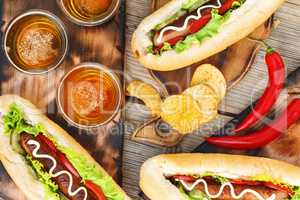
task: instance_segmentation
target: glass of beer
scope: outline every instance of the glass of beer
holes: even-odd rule
[[[90,128],[104,125],[113,120],[119,110],[122,103],[122,91],[120,82],[118,78],[109,68],[97,63],[82,63],[74,68],[63,77],[59,85],[57,95],[57,102],[59,110],[67,121],[78,128]]]
[[[79,25],[86,26],[95,26],[104,23],[114,16],[114,15],[117,11],[120,5],[120,0],[57,0],[58,3],[62,10],[71,21]]]
[[[22,72],[32,74],[42,74],[54,69],[62,63],[68,51],[68,39],[65,27],[62,21],[56,16],[48,11],[40,10],[31,10],[18,16],[11,21],[7,27],[4,37],[4,50],[6,56],[12,65]]]

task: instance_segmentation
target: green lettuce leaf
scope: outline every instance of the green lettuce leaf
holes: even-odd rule
[[[12,104],[8,113],[8,114],[3,116],[4,126],[4,133],[7,135],[16,134],[20,134],[23,132],[25,132],[33,135],[36,136],[40,133],[44,131],[44,127],[40,124],[34,126],[30,125],[25,121],[23,112],[21,110],[16,104]]]
[[[44,171],[43,166],[39,161],[35,160],[33,160],[31,156],[28,156],[26,157],[29,162],[36,173],[38,178],[41,183],[43,183],[46,194],[46,198],[49,200],[60,200],[60,198],[58,192],[58,185],[54,182],[51,179],[51,178],[50,174]]]
[[[182,9],[185,10],[189,10],[187,11],[191,12],[195,10],[201,6],[209,2],[209,0],[188,0],[183,4]]]
[[[179,190],[181,194],[184,199],[185,200],[209,200],[211,199],[207,197],[204,193],[200,191],[195,189],[190,192],[186,192],[181,184],[179,187]]]
[[[149,54],[154,54],[153,45],[151,45],[147,47],[146,52]]]
[[[161,53],[165,51],[172,50],[172,47],[169,43],[165,42],[163,46],[160,50],[160,54]]]
[[[223,184],[229,182],[229,180],[227,178],[219,176],[213,176],[214,180],[218,182],[219,184]]]
[[[234,10],[239,8],[244,4],[246,0],[237,0],[233,2],[231,9]]]
[[[291,200],[300,200],[300,187],[295,187],[294,190],[295,194],[292,196]]]
[[[188,197],[189,196],[191,200],[209,200],[210,198],[206,196],[203,192],[200,191],[195,189],[188,193]]]
[[[96,184],[100,186],[108,200],[122,200],[124,199],[124,195],[118,191],[118,189],[114,186],[114,182],[112,178],[111,177],[104,174],[96,168],[96,166],[88,162],[85,157],[79,154],[72,149],[69,148],[59,147],[59,150],[63,152],[79,173],[83,180],[89,180]]]

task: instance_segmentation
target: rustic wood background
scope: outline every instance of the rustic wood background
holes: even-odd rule
[[[111,123],[106,126],[86,131],[81,131],[67,124],[57,112],[55,101],[57,85],[62,76],[75,65],[85,61],[97,62],[101,63],[111,68],[119,75],[120,79],[123,79],[122,73],[123,69],[123,59],[125,43],[124,39],[125,21],[125,0],[122,0],[122,5],[117,15],[109,22],[101,26],[93,27],[80,27],[70,22],[59,8],[55,0],[48,1],[40,0],[0,0],[0,18],[2,22],[1,32],[3,33],[9,21],[16,15],[33,8],[41,8],[52,12],[61,18],[65,24],[69,33],[70,47],[69,53],[62,65],[48,75],[32,76],[24,74],[14,69],[7,61],[2,51],[0,57],[0,93],[5,94],[10,93],[17,94],[31,101],[53,120],[63,127],[79,142],[86,148],[89,152],[115,179],[121,183],[121,164],[123,141],[123,126],[119,124]],[[0,200],[2,196],[6,200],[21,200],[24,198],[12,182],[0,164]],[[121,110],[115,120],[119,121],[121,114]]]
[[[123,185],[127,193],[135,199],[140,199],[139,194],[140,190],[138,186],[139,178],[139,169],[142,163],[147,159],[153,156],[163,153],[186,152],[193,151],[195,147],[202,143],[201,136],[205,135],[219,129],[231,119],[231,117],[221,116],[216,120],[202,128],[198,134],[188,136],[183,140],[181,144],[174,148],[164,148],[153,145],[140,143],[129,139],[135,128],[151,117],[149,111],[145,106],[135,103],[126,103],[126,126],[123,157]],[[276,14],[274,18],[280,20],[280,24],[273,32],[267,42],[281,53],[285,61],[289,73],[300,66],[300,4],[299,0],[287,0],[283,6]],[[239,113],[254,100],[260,96],[266,86],[267,80],[266,68],[264,62],[264,51],[260,51],[253,66],[244,79],[228,93],[221,106],[221,110],[233,113]],[[127,3],[126,55],[126,81],[130,81],[134,79],[141,79],[152,84],[158,88],[157,82],[153,80],[148,71],[141,66],[132,56],[130,46],[131,35],[141,20],[151,12],[152,0],[146,0],[142,1],[136,0],[129,0]],[[298,152],[300,142],[292,145],[294,158],[285,160],[299,165],[300,156],[294,152]],[[276,159],[285,159],[284,154]],[[282,144],[288,144],[288,141],[283,141]],[[293,131],[295,135],[300,131]],[[281,154],[289,152],[287,149]],[[293,139],[297,138],[294,134]]]

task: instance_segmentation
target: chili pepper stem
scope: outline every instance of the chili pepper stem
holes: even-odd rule
[[[267,54],[273,53],[275,50],[271,47],[266,44],[264,44],[268,46],[266,46],[267,48],[266,50]]]
[[[266,52],[269,53],[271,53],[275,51],[272,47],[271,47],[263,40],[256,39],[251,37],[247,37],[248,40],[249,38],[249,40],[257,42],[261,44],[266,48]]]

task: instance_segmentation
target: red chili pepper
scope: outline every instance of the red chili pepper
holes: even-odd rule
[[[247,150],[260,148],[266,145],[276,139],[286,130],[300,119],[300,99],[296,98],[290,103],[287,108],[276,120],[265,126],[261,129],[255,132],[242,136],[235,136],[215,137],[207,138],[206,141],[211,144],[224,148],[239,149]]]
[[[85,180],[85,187],[92,191],[97,197],[98,200],[107,200],[101,188],[95,184],[91,181],[87,180],[86,182]]]
[[[276,102],[284,86],[285,78],[285,68],[284,63],[279,53],[275,52],[272,48],[268,48],[267,53],[265,57],[265,60],[268,67],[269,79],[268,87],[266,89],[264,93],[257,103],[254,107],[252,111],[235,129],[234,132],[240,132],[246,130],[266,115],[271,109]]]

